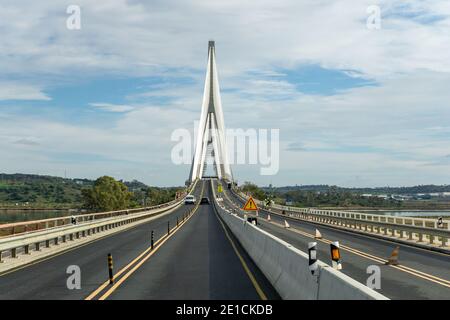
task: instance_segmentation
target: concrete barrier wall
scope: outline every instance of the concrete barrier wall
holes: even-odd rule
[[[256,264],[261,270],[283,299],[324,300],[344,299],[349,300],[384,300],[389,299],[320,261],[318,261],[319,269],[319,276],[312,276],[308,266],[308,255],[282,240],[247,222],[216,202],[213,201],[216,210],[238,240]]]
[[[317,224],[328,225],[335,228],[348,230],[357,233],[371,235],[378,238],[382,238],[401,243],[409,244],[426,249],[445,253],[449,253],[450,241],[450,231],[448,228],[450,224],[444,222],[442,228],[434,227],[437,219],[401,218],[390,216],[385,216],[352,212],[342,212],[300,208],[275,205],[265,208],[261,201],[255,200],[258,206],[263,210],[271,213],[275,215],[283,216],[281,209],[285,210],[286,216],[293,219],[309,221]],[[236,195],[244,201],[243,195],[232,191]]]

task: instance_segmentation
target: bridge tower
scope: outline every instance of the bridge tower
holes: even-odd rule
[[[232,181],[232,171],[227,156],[227,152],[225,128],[220,93],[216,63],[215,58],[215,41],[209,41],[208,48],[208,62],[203,96],[202,107],[194,156],[190,173],[190,182],[205,177],[206,170],[208,165],[212,165],[214,169],[215,175],[209,176]]]

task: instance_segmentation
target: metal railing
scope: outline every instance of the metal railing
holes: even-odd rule
[[[52,245],[56,245],[102,232],[142,220],[146,219],[164,212],[179,205],[182,201],[178,201],[162,208],[153,209],[153,212],[149,211],[135,213],[131,213],[125,216],[121,215],[103,219],[96,221],[90,221],[77,225],[67,225],[56,228],[50,228],[45,230],[41,230],[37,232],[30,232],[8,237],[0,238],[0,263],[4,252],[9,252],[11,258],[17,258],[19,253],[30,254],[32,249],[39,252],[43,244],[47,249]]]
[[[17,258],[19,253],[30,254],[32,250],[36,251],[40,251],[42,245],[48,248],[52,245],[56,245],[88,236],[149,218],[165,212],[180,205],[183,201],[183,196],[170,202],[150,207],[99,213],[76,216],[77,220],[76,224],[73,224],[70,217],[48,219],[18,223],[14,224],[0,225],[4,230],[10,228],[18,228],[18,226],[27,226],[34,225],[35,229],[14,233],[0,238],[0,263],[5,252],[9,253],[11,258]],[[188,189],[189,194],[196,187],[197,180]]]
[[[66,216],[62,217],[52,218],[46,219],[34,220],[4,224],[0,224],[0,238],[26,233],[40,231],[48,229],[71,225],[73,225],[72,220],[72,216]],[[103,219],[121,216],[125,216],[134,213],[144,212],[169,206],[180,201],[185,197],[181,197],[166,203],[148,207],[111,211],[107,212],[83,214],[74,216],[75,220],[75,224],[78,224]],[[195,183],[188,187],[187,193],[191,192],[195,185]]]
[[[449,247],[450,231],[448,222],[443,222],[442,227],[438,227],[436,219],[422,218],[396,217],[381,215],[352,212],[325,210],[310,208],[299,208],[295,207],[278,205],[264,206],[263,202],[255,199],[255,203],[263,209],[282,216],[288,216],[295,219],[306,220],[361,232],[399,239],[411,242],[422,243],[427,243],[432,246],[437,245],[441,247]],[[246,200],[246,195],[236,190],[231,191],[243,200]]]

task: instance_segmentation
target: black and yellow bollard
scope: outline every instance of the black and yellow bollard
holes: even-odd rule
[[[167,233],[169,236],[170,232],[170,221],[168,221],[167,226]]]
[[[178,228],[179,222],[178,217],[177,215],[176,225]]]
[[[108,257],[108,263],[109,279],[109,283],[112,284],[114,283],[113,270],[113,261],[112,256],[109,252]]]
[[[153,251],[154,245],[154,232],[152,229],[151,234],[151,248]]]

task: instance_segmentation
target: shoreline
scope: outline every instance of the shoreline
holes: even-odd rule
[[[43,211],[62,212],[80,212],[81,210],[82,209],[68,208],[0,208],[0,213],[15,213],[20,212],[24,213],[29,212],[31,213],[39,211]]]

